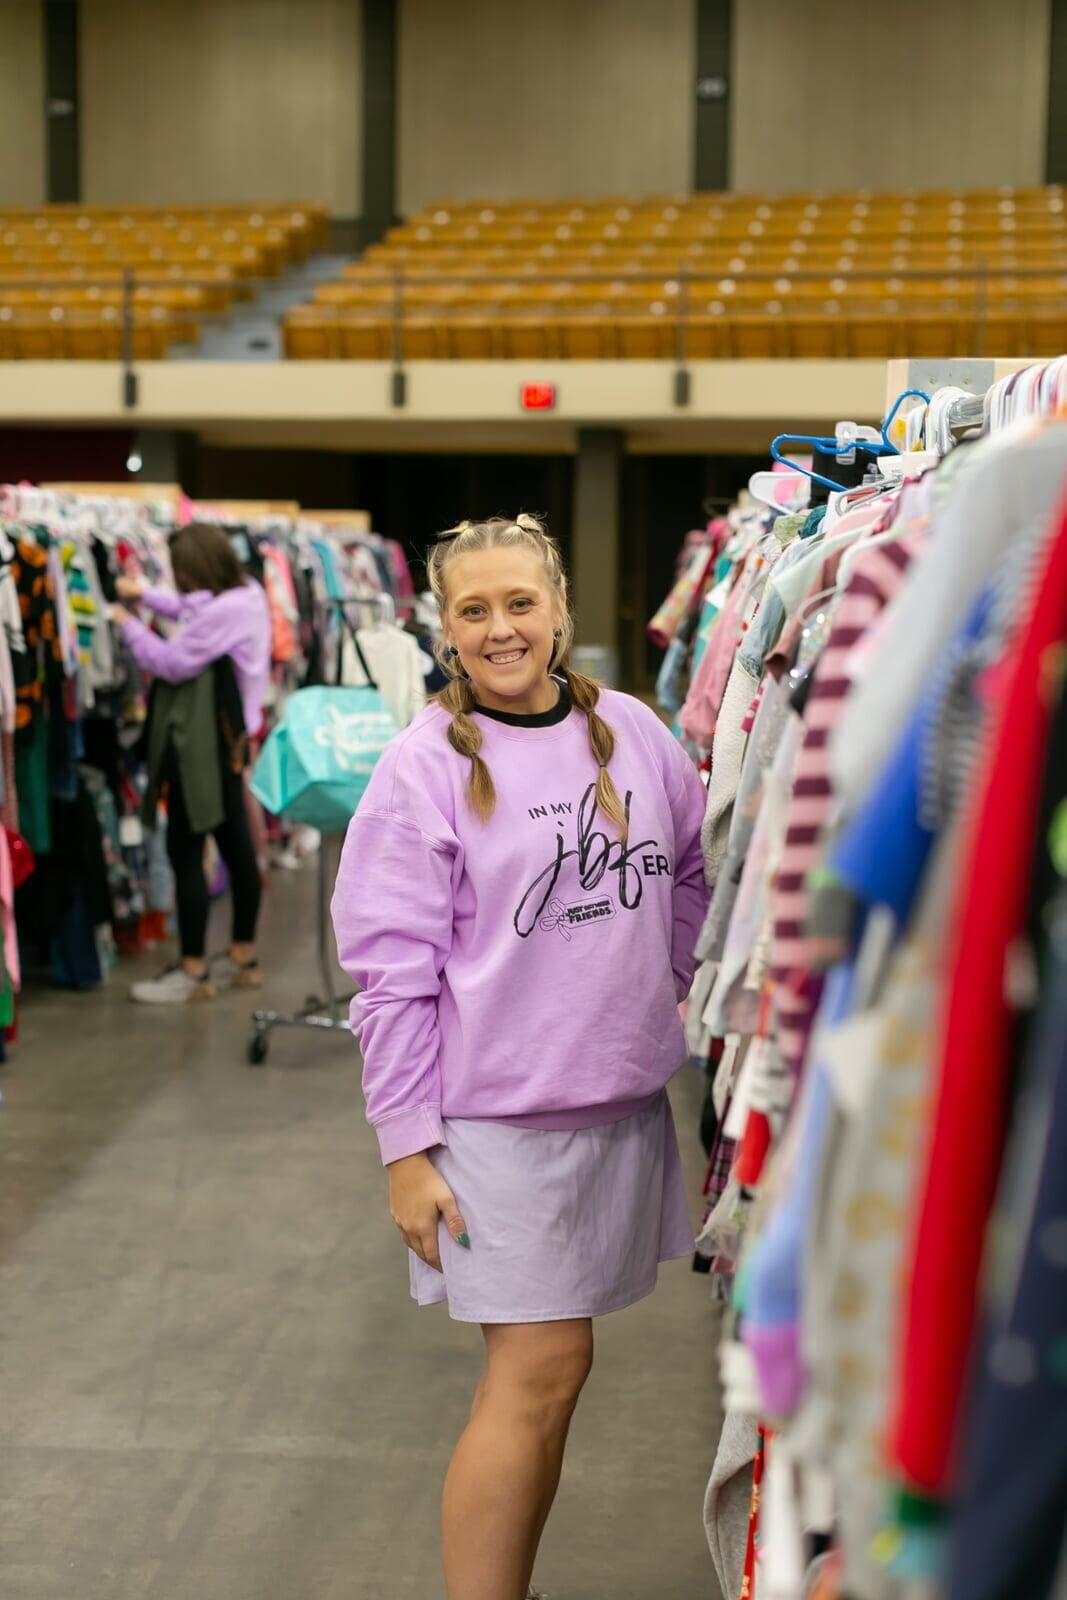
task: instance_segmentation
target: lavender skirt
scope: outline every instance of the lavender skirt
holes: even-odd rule
[[[690,1256],[694,1242],[673,1118],[665,1090],[649,1107],[614,1124],[573,1131],[537,1131],[481,1120],[448,1120],[445,1124],[447,1143],[431,1152],[432,1160],[453,1191],[470,1236],[470,1251],[458,1247],[441,1224],[439,1239],[443,1275],[410,1253],[411,1294],[422,1306],[446,1302],[453,1320],[483,1324],[523,1323],[595,1317],[630,1305],[654,1290],[659,1262]]]

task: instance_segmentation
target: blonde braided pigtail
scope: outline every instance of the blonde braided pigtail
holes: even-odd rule
[[[475,704],[473,692],[469,679],[464,676],[455,678],[437,697],[440,704],[453,715],[446,735],[452,748],[471,761],[471,771],[467,786],[468,799],[473,810],[480,820],[489,821],[495,805],[495,790],[489,769],[481,755],[482,733],[469,714]]]
[[[626,841],[628,830],[626,811],[608,769],[615,750],[615,734],[609,724],[603,720],[596,709],[599,700],[600,686],[597,681],[566,666],[561,668],[575,707],[584,713],[587,721],[590,747],[597,766],[596,797],[598,809],[617,826],[621,840]]]

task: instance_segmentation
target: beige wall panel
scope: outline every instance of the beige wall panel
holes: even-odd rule
[[[299,200],[327,203],[338,216],[358,213],[360,52],[359,0],[83,0],[81,49],[84,199],[89,203],[199,204]]]
[[[0,206],[38,206],[46,200],[46,171],[44,117],[43,10],[39,0],[0,0]]]
[[[400,0],[399,204],[405,215],[438,198],[494,199],[685,191],[692,177],[693,0],[541,0],[523,5],[504,0]]]
[[[851,0],[739,0],[735,8],[732,151],[733,187],[745,191],[873,189],[1036,184],[1043,180],[1050,32],[1050,0],[970,0],[958,5],[930,5],[927,0],[899,0],[891,7],[858,6]]]

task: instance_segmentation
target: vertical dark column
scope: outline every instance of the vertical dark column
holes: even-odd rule
[[[44,0],[43,12],[45,70],[46,174],[47,199],[50,203],[79,202],[81,198],[80,145],[80,106],[78,60],[79,0]]]
[[[588,658],[588,669],[613,684],[618,682],[620,606],[621,478],[624,439],[621,431],[609,428],[583,428],[578,430],[574,483],[574,508],[571,541],[571,566],[575,590],[578,647],[594,647],[599,658]]]
[[[141,428],[134,433],[127,469],[143,483],[177,483],[194,499],[200,491],[198,479],[199,459],[199,442],[195,433],[163,428]]]
[[[362,0],[362,41],[363,77],[362,122],[363,139],[362,162],[363,186],[360,244],[364,247],[379,240],[396,220],[398,41],[397,0]]]
[[[649,528],[659,521],[659,507],[651,511],[650,480],[650,457],[627,455],[622,464],[623,486],[620,543],[620,683],[633,693],[651,690],[654,680],[648,669],[646,623],[656,606],[650,599],[649,572]]]
[[[1067,0],[1051,0],[1051,35],[1050,40],[1045,181],[1049,183],[1067,183]]]
[[[696,30],[695,138],[694,143],[694,189],[698,191],[724,190],[730,186],[730,94],[732,63],[733,0],[695,0]]]

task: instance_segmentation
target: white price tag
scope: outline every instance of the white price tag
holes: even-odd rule
[[[119,822],[119,838],[122,848],[132,848],[141,846],[143,842],[143,827],[140,817],[132,814],[121,818]]]

